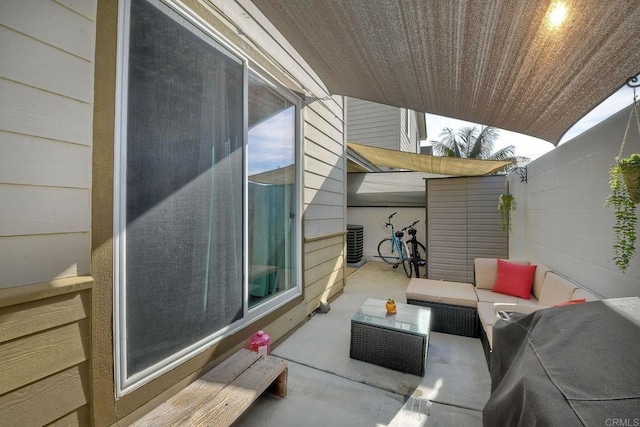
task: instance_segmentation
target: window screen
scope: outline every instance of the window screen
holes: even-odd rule
[[[243,314],[242,246],[243,238],[243,63],[178,15],[142,0],[131,0],[126,111],[126,146],[124,206],[126,231],[124,267],[125,273],[126,377],[141,371],[242,318]]]

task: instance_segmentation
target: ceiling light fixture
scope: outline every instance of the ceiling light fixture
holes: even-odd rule
[[[565,21],[567,14],[568,10],[566,5],[564,1],[557,1],[552,4],[548,12],[548,25],[549,29],[557,29]]]

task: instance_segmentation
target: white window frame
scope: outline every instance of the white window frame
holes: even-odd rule
[[[244,191],[243,204],[243,317],[232,324],[192,344],[171,356],[127,378],[126,361],[126,317],[123,309],[126,301],[126,279],[125,275],[126,255],[126,187],[122,187],[126,180],[126,167],[127,91],[128,87],[127,76],[129,50],[130,0],[119,0],[118,31],[114,149],[114,184],[113,287],[114,326],[113,331],[115,398],[119,399],[183,363],[216,343],[266,316],[302,294],[302,215],[303,211],[302,194],[302,162],[303,158],[302,119],[302,100],[272,75],[253,62],[208,23],[183,4],[174,0],[146,0],[158,7],[172,11],[196,27],[214,42],[226,49],[243,63],[243,115],[244,126],[243,187]],[[295,188],[296,218],[295,226],[296,234],[296,286],[279,294],[249,309],[248,276],[248,217],[247,213],[248,199],[248,169],[246,149],[248,141],[248,76],[250,70],[278,93],[296,106],[295,129],[295,162],[296,184]]]
[[[253,72],[263,83],[268,85],[281,96],[295,105],[296,109],[295,126],[295,175],[296,179],[295,194],[296,213],[297,217],[295,233],[296,241],[296,287],[285,291],[264,302],[250,308],[248,313],[249,319],[257,319],[271,312],[298,296],[302,294],[302,223],[301,219],[302,211],[302,142],[302,119],[301,110],[302,104],[301,99],[291,91],[285,89],[283,85],[278,83],[275,78],[254,63],[250,63],[249,70],[245,75],[245,83],[248,78],[249,72]],[[248,306],[248,300],[249,296],[248,287],[249,268],[248,259],[244,257],[245,310]],[[248,207],[248,165],[247,158],[245,154],[244,169],[244,206]],[[243,254],[247,254],[249,246],[249,235],[245,232],[244,250]],[[248,144],[248,114],[245,115],[245,140]],[[244,228],[248,231],[248,215],[244,215]],[[245,113],[248,113],[248,104],[245,109]],[[248,89],[248,83],[244,87]]]

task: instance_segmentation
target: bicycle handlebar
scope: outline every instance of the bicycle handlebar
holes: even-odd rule
[[[390,221],[391,221],[391,218],[397,214],[397,212],[393,212],[388,218],[387,222],[384,224],[385,228],[387,228],[392,225]]]
[[[384,224],[386,228],[387,228],[392,225],[390,221],[393,216],[397,214],[397,212],[395,212],[388,217],[388,221]],[[417,220],[412,223],[412,224],[401,229],[401,231],[404,231],[410,228],[413,228],[416,224],[420,222],[420,220]]]
[[[400,231],[404,231],[410,228],[414,228],[412,227],[419,222],[421,221],[419,220],[414,221],[411,225],[405,227]]]

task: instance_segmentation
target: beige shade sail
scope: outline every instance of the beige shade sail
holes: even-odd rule
[[[256,183],[270,185],[282,185],[291,184],[295,182],[295,165],[288,165],[290,166],[283,167],[253,175],[249,176],[249,181]]]
[[[479,176],[491,174],[512,163],[508,161],[501,161],[470,159],[465,159],[449,157],[442,157],[412,153],[374,147],[350,142],[347,147],[354,151],[375,165],[408,170],[416,172],[422,172],[442,175],[457,176]]]
[[[631,0],[327,0],[252,0],[318,74],[332,94],[349,96],[394,106],[466,120],[538,137],[556,144],[573,124],[640,71],[640,1]],[[555,26],[553,19],[558,4],[565,9],[565,20]]]

